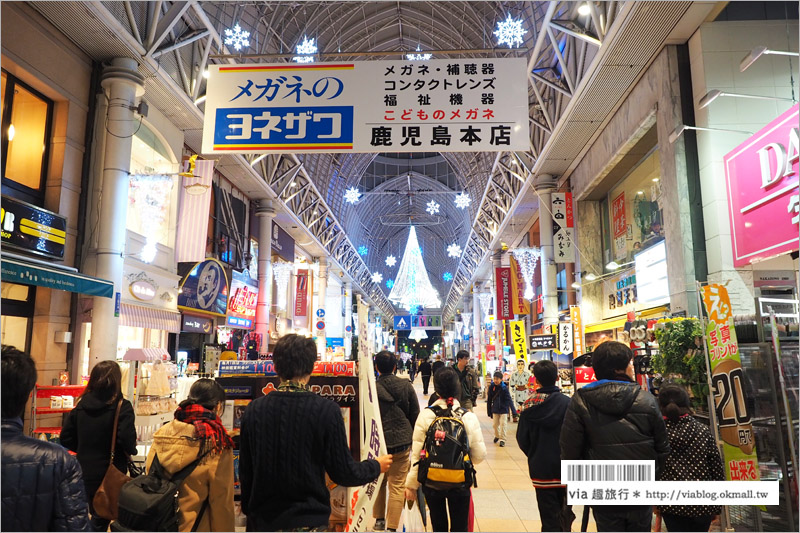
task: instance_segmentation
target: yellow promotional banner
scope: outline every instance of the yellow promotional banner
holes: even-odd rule
[[[576,358],[580,356],[584,353],[584,340],[583,327],[581,317],[581,311],[579,306],[575,305],[570,307],[570,316],[574,329],[573,352],[573,358]]]
[[[711,381],[718,427],[720,437],[723,442],[723,456],[725,464],[726,479],[736,481],[760,481],[756,448],[748,402],[745,393],[746,380],[742,368],[730,299],[725,287],[718,284],[710,284],[702,288],[702,299],[708,318],[705,334],[711,371]]]
[[[528,315],[530,312],[529,304],[525,300],[523,296],[524,292],[524,281],[521,275],[521,270],[518,263],[513,256],[509,253],[510,257],[511,283],[512,314],[519,314]]]
[[[527,347],[524,321],[510,321],[511,339],[516,359],[523,359],[527,361]]]

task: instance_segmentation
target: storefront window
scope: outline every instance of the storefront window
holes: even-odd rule
[[[3,345],[11,345],[28,352],[30,347],[30,332],[33,318],[35,287],[5,282],[0,285],[0,291],[2,295],[2,316],[0,316],[0,335]]]
[[[22,198],[32,203],[41,204],[43,197],[43,187],[48,151],[48,142],[52,111],[52,102],[8,73],[3,70],[2,75],[2,156],[3,188],[8,187],[18,192]]]

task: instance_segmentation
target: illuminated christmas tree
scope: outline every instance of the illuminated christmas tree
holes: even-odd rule
[[[437,291],[430,282],[417,238],[415,227],[411,226],[408,240],[400,266],[393,287],[389,296],[389,300],[405,309],[410,310],[415,307],[432,308],[441,307],[441,301]]]

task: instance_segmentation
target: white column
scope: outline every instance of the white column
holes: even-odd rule
[[[272,271],[271,256],[272,222],[276,214],[271,201],[261,201],[255,213],[259,220],[258,272],[258,284],[259,290],[257,303],[255,331],[263,336],[260,353],[264,354],[268,353],[270,318],[270,312],[272,300]]]
[[[144,95],[144,78],[138,73],[136,60],[125,58],[117,58],[103,71],[101,84],[108,98],[102,180],[102,197],[99,214],[96,276],[114,283],[114,294],[112,298],[94,297],[90,349],[90,368],[100,361],[116,359],[117,351],[119,318],[115,316],[116,299],[120,298],[126,238],[126,225],[132,138],[140,122],[133,116],[137,97]]]
[[[312,328],[317,337],[317,347],[319,356],[324,356],[326,352],[326,329],[320,330],[316,329],[316,321],[323,320],[316,316],[316,309],[326,310],[327,283],[328,275],[328,267],[327,262],[324,258],[320,258],[319,263],[318,280],[319,284],[318,289],[318,300],[312,320]]]
[[[349,281],[345,283],[345,330],[343,334],[345,346],[345,356],[346,360],[350,360],[352,356],[352,338],[353,334],[352,330],[352,282]],[[346,332],[346,328],[349,326],[351,328],[350,332]]]
[[[534,186],[540,197],[539,222],[541,257],[540,261],[542,272],[543,302],[543,322],[545,327],[558,323],[557,275],[554,257],[553,224],[551,212],[551,194],[555,191],[556,180],[552,175],[542,174],[537,177]]]

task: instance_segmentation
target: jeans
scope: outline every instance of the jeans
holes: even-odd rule
[[[492,415],[493,419],[494,437],[498,439],[502,442],[506,442],[506,427],[508,419],[508,414],[496,414],[496,413]]]
[[[707,532],[714,517],[710,515],[699,517],[686,517],[662,513],[662,518],[669,532]]]
[[[382,482],[373,507],[373,517],[377,519],[386,519],[386,529],[397,530],[405,498],[404,494],[406,477],[410,467],[410,449],[392,455],[393,461]],[[387,504],[387,492],[388,494],[388,507]]]
[[[424,395],[428,395],[428,390],[431,377],[430,375],[423,375],[421,376],[423,387],[423,393]]]
[[[593,506],[592,510],[597,528],[597,532],[649,532],[651,528],[653,510],[651,506]]]
[[[468,528],[468,518],[471,493],[469,488],[452,489],[443,491],[433,490],[423,486],[423,490],[430,513],[431,526],[434,532],[466,532]]]
[[[539,513],[541,520],[541,532],[567,532],[571,531],[571,525],[575,518],[571,508],[567,503],[566,487],[555,487],[551,488],[535,488]]]

